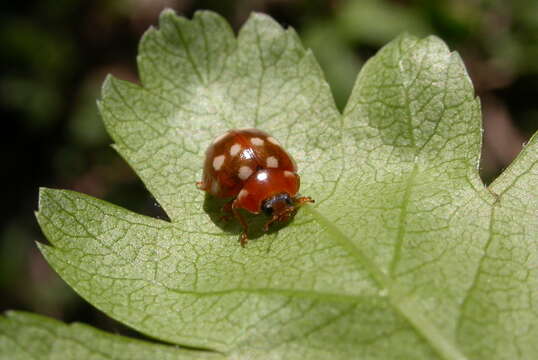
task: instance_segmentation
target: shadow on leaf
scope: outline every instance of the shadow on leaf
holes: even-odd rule
[[[216,225],[224,231],[238,235],[238,239],[243,230],[238,220],[233,215],[231,212],[229,213],[223,210],[224,205],[233,200],[233,198],[229,198],[223,199],[212,196],[206,193],[203,206],[204,211],[208,214],[215,225]],[[293,222],[294,216],[287,220],[282,222],[278,222],[271,224],[267,232],[263,231],[264,224],[270,219],[263,213],[257,214],[252,214],[244,210],[240,210],[244,216],[249,226],[248,234],[249,240],[254,240],[259,238],[266,234],[272,234],[277,232],[281,229]]]

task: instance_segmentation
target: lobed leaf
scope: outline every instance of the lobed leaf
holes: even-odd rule
[[[461,59],[436,37],[418,39],[405,34],[387,45],[363,67],[343,114],[338,114],[325,80],[312,54],[303,48],[293,30],[285,30],[265,15],[253,14],[235,38],[226,22],[216,14],[200,11],[189,21],[165,10],[158,29],[150,29],[141,40],[139,62],[142,86],[108,77],[99,107],[116,149],[127,160],[169,216],[171,222],[149,218],[81,194],[68,191],[42,189],[38,220],[52,246],[39,246],[50,264],[78,293],[107,314],[148,335],[168,342],[217,351],[233,358],[473,359],[532,359],[538,351],[537,251],[538,201],[534,195],[538,172],[538,143],[533,139],[510,168],[487,189],[478,176],[481,135],[480,106]],[[260,127],[280,140],[299,163],[303,193],[316,198],[316,205],[302,207],[292,223],[251,241],[246,249],[237,245],[237,232],[214,221],[217,207],[193,186],[200,177],[205,148],[215,136],[231,127]]]
[[[204,359],[213,360],[224,359],[224,356],[212,353],[182,349],[176,347],[150,343],[145,341],[131,339],[121,336],[109,334],[86,325],[78,323],[67,325],[52,319],[43,316],[22,312],[9,312],[0,318],[0,359],[12,360],[27,359],[58,359],[69,360],[90,359],[94,360],[103,359],[125,360],[152,359],[173,360]]]

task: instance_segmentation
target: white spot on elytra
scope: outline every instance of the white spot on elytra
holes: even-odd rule
[[[266,161],[267,167],[270,168],[278,168],[278,160],[277,158],[273,156],[269,156]]]
[[[215,144],[222,140],[223,138],[227,136],[229,132],[225,132],[224,134],[220,135],[214,139],[213,144]]]
[[[216,194],[219,192],[220,188],[218,181],[215,179],[213,179],[211,186],[211,193]]]
[[[218,155],[220,156],[216,156],[213,160],[213,168],[217,171],[219,171],[224,163],[225,159],[225,155]]]
[[[240,189],[242,190],[238,193],[238,199],[240,200],[246,196],[247,194],[248,196],[248,191],[244,189]]]
[[[267,180],[268,176],[266,172],[258,172],[258,174],[256,176],[257,180],[262,181],[263,181]]]
[[[285,170],[287,171],[284,171],[284,176],[288,177],[292,178],[290,177],[295,177],[295,174],[293,172],[289,171]]]
[[[247,148],[242,152],[241,157],[246,160],[253,159],[255,157],[254,152],[252,148]]]
[[[239,169],[238,175],[241,180],[245,180],[247,179],[252,175],[253,171],[249,166],[241,166]]]
[[[263,139],[256,137],[254,137],[250,139],[250,142],[254,145],[258,146],[262,146],[264,144],[264,140],[261,140]]]
[[[271,137],[267,137],[267,140],[273,144],[279,146],[281,145],[276,139],[270,136]]]
[[[235,143],[235,144],[231,146],[229,154],[233,157],[237,155],[241,149],[241,145],[239,143]]]

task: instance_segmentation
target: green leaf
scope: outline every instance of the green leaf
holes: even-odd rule
[[[225,359],[222,355],[206,352],[187,350],[172,346],[161,345],[110,334],[79,323],[68,325],[46,317],[22,312],[9,312],[0,317],[0,359],[10,360],[29,359],[57,359],[68,360],[93,359],[135,360],[158,359],[162,360],[195,359],[205,359],[212,360]]]
[[[417,39],[405,34],[389,44],[363,66],[343,116],[336,110],[329,88],[311,52],[304,49],[293,30],[284,30],[266,15],[253,14],[235,38],[225,20],[210,12],[198,12],[190,22],[165,10],[158,29],[150,29],[142,39],[138,61],[143,86],[109,77],[105,83],[100,109],[116,149],[129,162],[172,221],[149,218],[76,192],[42,189],[38,220],[51,245],[39,246],[50,264],[81,296],[112,317],[148,335],[172,343],[214,350],[234,358],[482,359],[533,359],[538,351],[538,250],[538,204],[534,188],[538,178],[538,140],[532,140],[511,167],[487,189],[478,176],[481,133],[479,104],[461,59],[436,37]],[[218,223],[218,204],[196,189],[206,146],[226,129],[245,126],[263,128],[281,141],[298,162],[302,181],[301,192],[316,199],[316,204],[304,206],[290,224],[251,240],[245,249],[237,244],[239,228]]]

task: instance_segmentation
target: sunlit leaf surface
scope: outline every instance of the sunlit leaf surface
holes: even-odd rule
[[[172,343],[213,350],[233,359],[292,358],[311,359],[534,359],[538,353],[538,196],[538,143],[532,139],[517,160],[487,189],[478,176],[481,130],[480,106],[461,59],[438,38],[398,37],[364,65],[342,116],[337,110],[316,60],[301,44],[294,30],[284,30],[268,16],[253,14],[236,37],[220,15],[199,11],[191,21],[164,11],[158,29],[150,29],[142,39],[138,61],[142,86],[110,77],[105,81],[100,110],[115,146],[169,216],[171,222],[150,218],[75,192],[45,189],[41,193],[38,220],[51,245],[40,247],[50,264],[81,296],[112,317],[149,336]],[[292,222],[267,234],[259,234],[243,249],[238,243],[238,226],[219,223],[218,205],[193,186],[201,176],[204,151],[213,138],[228,128],[257,127],[279,139],[298,162],[302,183],[301,192],[316,199],[316,204],[303,207]]]

